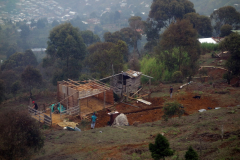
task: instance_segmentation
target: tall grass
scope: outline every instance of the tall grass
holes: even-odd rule
[[[218,51],[219,49],[219,44],[207,43],[201,43],[201,47],[203,50],[212,51]]]

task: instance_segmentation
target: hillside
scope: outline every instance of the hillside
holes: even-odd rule
[[[238,98],[240,94],[239,88],[225,87],[221,89],[221,85],[214,89],[208,84],[195,83],[178,93],[175,93],[173,99],[179,101],[184,107],[187,116],[179,118],[174,118],[167,121],[160,120],[163,113],[161,108],[151,109],[152,106],[148,106],[149,110],[141,111],[139,110],[144,109],[144,105],[138,103],[131,103],[134,105],[138,105],[141,109],[126,105],[121,107],[118,105],[114,108],[121,112],[128,112],[127,116],[131,126],[119,127],[111,127],[106,125],[109,117],[104,110],[97,113],[98,118],[95,130],[89,130],[90,122],[79,123],[78,127],[85,131],[79,132],[67,131],[56,125],[51,129],[44,130],[45,138],[45,145],[43,153],[38,155],[33,159],[41,160],[48,159],[84,159],[89,160],[96,159],[108,159],[115,160],[119,159],[130,160],[135,159],[146,160],[151,159],[151,154],[148,148],[148,143],[153,143],[155,138],[158,133],[163,134],[170,142],[170,147],[175,150],[174,156],[168,159],[184,158],[184,155],[190,145],[194,148],[202,159],[237,159],[240,155],[240,132],[239,128],[240,116],[240,102]],[[157,102],[154,98],[148,99],[155,105],[162,105],[164,101],[171,101],[167,95],[168,89],[168,85],[166,85],[161,92],[163,96],[159,97]],[[222,107],[218,109],[207,110],[206,112],[200,113],[196,110],[203,108],[207,109],[207,107],[215,108],[216,107]],[[201,94],[201,99],[193,99],[192,96],[196,94]],[[132,125],[134,121],[138,121],[139,125]],[[201,91],[197,91],[197,88],[201,88]],[[175,83],[175,90],[178,85]],[[83,127],[84,123],[88,127]]]
[[[235,6],[237,11],[240,12],[240,5],[239,0],[189,0],[194,3],[194,7],[197,13],[201,14],[202,15],[210,15],[214,10],[215,9],[222,8],[220,7],[227,6],[234,6],[234,4],[238,4],[238,6]]]

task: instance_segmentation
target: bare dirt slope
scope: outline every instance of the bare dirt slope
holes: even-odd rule
[[[149,106],[136,101],[126,102],[129,104],[120,103],[106,110],[102,110],[97,112],[98,117],[95,129],[90,130],[90,122],[82,122],[77,118],[72,118],[80,124],[78,127],[86,131],[76,132],[67,131],[55,125],[52,129],[44,131],[46,137],[44,150],[46,151],[33,159],[151,159],[151,154],[148,149],[148,144],[154,142],[155,136],[159,133],[164,134],[170,142],[170,147],[176,150],[175,154],[171,159],[175,157],[183,158],[186,151],[190,145],[198,152],[202,159],[237,159],[240,155],[240,130],[239,126],[240,120],[240,89],[232,87],[223,83],[218,83],[214,86],[209,83],[193,83],[179,91],[178,90],[179,85],[173,84],[174,90],[174,94],[171,100],[168,93],[169,85],[163,85],[161,93],[156,93],[164,96],[145,99],[153,104]],[[186,112],[184,117],[180,118],[174,118],[166,122],[161,120],[163,113],[162,108],[165,101],[176,101],[182,104]],[[110,118],[108,112],[114,110],[126,114],[130,125],[125,127],[115,128],[106,125]],[[136,126],[131,125],[137,120],[140,124]],[[199,109],[208,109],[203,113],[198,112]],[[197,95],[202,97],[199,99],[193,99]],[[214,107],[221,107],[221,109],[215,110]],[[214,109],[208,110],[209,107]]]

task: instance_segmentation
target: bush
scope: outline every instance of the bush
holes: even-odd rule
[[[1,130],[0,135],[0,159],[30,159],[31,156],[35,153],[39,152],[44,145],[44,139],[42,133],[41,133],[39,124],[32,118],[30,117],[28,113],[22,111],[18,111],[12,110],[13,111],[9,111],[6,113],[2,113],[0,116],[0,122],[1,122],[0,126]]]
[[[178,83],[182,83],[183,81],[183,76],[181,71],[176,71],[173,73],[172,80],[173,78],[173,82]]]
[[[169,146],[169,143],[167,139],[163,136],[160,134],[158,134],[155,140],[155,144],[150,143],[149,146],[149,150],[151,151],[151,155],[154,160],[158,160],[162,158],[165,159],[165,157],[171,156],[175,153],[174,152]]]
[[[169,118],[174,117],[172,116],[178,115],[180,118],[184,113],[185,112],[183,108],[180,107],[183,106],[179,103],[175,101],[176,102],[169,102],[165,103],[163,108],[164,112],[164,113],[163,117],[166,122],[168,119]]]
[[[218,51],[219,49],[219,44],[207,43],[201,43],[201,49],[205,51],[207,50],[208,51]]]

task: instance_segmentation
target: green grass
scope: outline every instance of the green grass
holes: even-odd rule
[[[56,153],[63,153],[73,158],[76,157],[80,157],[83,159],[97,159],[118,157],[120,159],[151,159],[151,154],[148,149],[148,144],[154,142],[154,137],[159,133],[164,133],[170,143],[170,147],[176,150],[175,155],[169,159],[176,159],[177,154],[180,159],[184,158],[184,155],[189,146],[198,147],[200,146],[199,138],[202,134],[202,148],[203,146],[202,157],[206,156],[210,159],[230,158],[230,151],[235,154],[231,156],[236,159],[239,152],[239,146],[236,145],[240,143],[239,139],[236,135],[232,135],[227,139],[222,140],[220,139],[213,140],[215,135],[221,135],[221,125],[224,125],[224,133],[229,132],[230,134],[235,130],[239,128],[238,123],[240,120],[240,113],[236,112],[234,117],[230,114],[225,114],[229,111],[226,107],[221,109],[208,111],[204,113],[196,113],[186,117],[169,119],[168,123],[164,121],[159,121],[141,124],[137,127],[131,126],[120,127],[124,129],[112,127],[96,128],[97,129],[79,132],[60,130],[45,130],[46,140],[44,149],[46,151],[44,155],[37,155],[37,158],[47,158],[52,155],[57,155],[58,158],[61,158],[61,154]],[[227,145],[223,147],[219,147],[226,142]],[[49,139],[50,135],[57,138]],[[51,150],[53,142],[55,149]],[[204,135],[210,135],[205,138]],[[207,141],[207,139],[212,140],[214,141]],[[199,120],[199,116],[203,117]],[[102,130],[102,134],[98,132]],[[217,121],[214,117],[217,117]],[[210,138],[212,134],[213,138]]]

